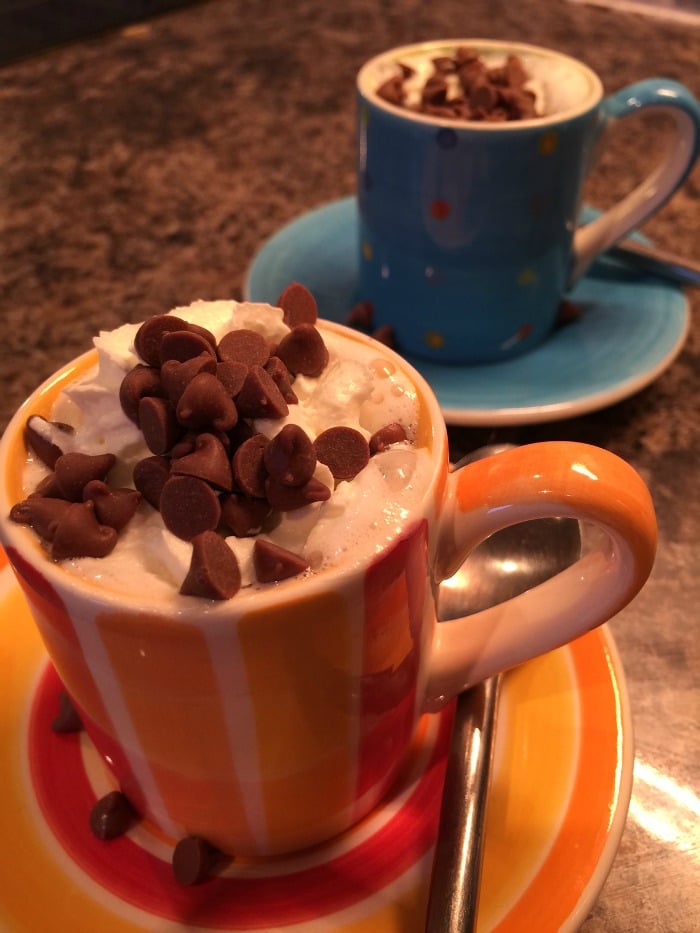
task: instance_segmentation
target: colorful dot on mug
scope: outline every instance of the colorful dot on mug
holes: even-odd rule
[[[533,326],[528,323],[523,325],[509,338],[500,345],[501,351],[506,351],[515,346],[531,334],[533,330]]]
[[[445,150],[455,148],[458,143],[458,137],[454,130],[443,128],[436,133],[436,143],[440,148]]]
[[[438,220],[442,220],[448,217],[450,213],[450,205],[444,200],[439,199],[434,201],[430,204],[430,212],[433,217]]]
[[[547,156],[553,154],[558,147],[559,139],[558,134],[554,131],[549,131],[541,136],[538,143],[538,150],[540,155]]]
[[[423,337],[425,344],[432,349],[441,349],[445,343],[445,339],[443,335],[434,331],[427,331]]]
[[[537,275],[532,268],[526,267],[519,274],[517,280],[517,284],[522,287],[527,287],[536,284],[537,280]]]
[[[363,240],[362,247],[362,253],[365,260],[371,261],[373,255],[372,248],[369,242]]]

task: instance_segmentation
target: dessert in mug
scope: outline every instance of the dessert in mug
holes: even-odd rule
[[[135,836],[158,832],[180,883],[195,883],[217,870],[215,859],[282,855],[328,841],[367,816],[387,793],[405,761],[421,715],[441,709],[464,686],[573,638],[616,613],[641,588],[653,561],[655,526],[649,492],[631,468],[604,451],[577,444],[535,444],[450,473],[446,432],[437,402],[419,373],[379,342],[316,317],[316,304],[306,290],[293,284],[279,297],[279,307],[230,301],[198,303],[97,337],[97,350],[71,362],[38,389],[11,423],[0,446],[3,544],[67,696],[53,727],[58,732],[83,727],[105,768],[89,821],[95,835],[105,840],[132,828]],[[566,574],[523,596],[511,611],[482,612],[437,626],[436,582],[447,578],[480,539],[522,517],[545,517],[564,512],[603,527],[612,540]]]
[[[533,118],[543,115],[542,86],[529,74],[521,57],[513,54],[498,57],[481,55],[477,49],[466,46],[459,46],[442,54],[416,52],[405,55],[396,64],[389,66],[391,72],[384,77],[376,90],[377,95],[389,103],[422,114],[450,119],[493,122],[501,122]]]
[[[424,494],[432,475],[431,455],[418,439],[419,400],[409,376],[376,347],[316,326],[316,302],[304,287],[292,283],[280,296],[278,305],[229,301],[199,301],[136,325],[128,324],[95,338],[97,363],[64,386],[48,416],[30,415],[23,430],[28,453],[23,477],[24,499],[13,506],[9,517],[37,535],[48,559],[84,583],[129,596],[145,592],[143,613],[162,606],[171,625],[186,624],[178,611],[202,604],[204,625],[211,600],[226,600],[272,586],[294,585],[337,565],[351,569],[378,554],[405,531],[406,517]],[[203,836],[192,833],[179,837],[171,858],[176,879],[185,885],[201,881],[213,871],[223,854]],[[124,787],[98,798],[88,817],[96,837],[109,840],[126,832],[142,814]],[[81,729],[80,715],[65,691],[53,727],[58,733]]]
[[[356,561],[381,550],[401,529],[402,517],[424,490],[431,473],[429,456],[414,445],[418,401],[407,376],[365,346],[316,329],[316,302],[304,287],[293,284],[279,298],[280,307],[236,301],[200,302],[96,337],[98,362],[94,370],[63,390],[50,417],[30,416],[25,432],[29,453],[24,485],[26,498],[12,509],[11,519],[34,527],[51,557],[71,572],[117,591],[133,592],[135,584],[152,598],[232,598],[241,587],[257,587],[338,564]]]

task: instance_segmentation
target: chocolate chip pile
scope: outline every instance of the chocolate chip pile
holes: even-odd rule
[[[466,47],[458,47],[452,56],[441,56],[432,59],[433,72],[423,84],[419,105],[408,104],[405,83],[417,73],[410,65],[400,63],[401,73],[386,80],[376,90],[377,95],[393,105],[428,115],[457,120],[504,122],[537,117],[534,93],[524,86],[529,79],[520,56],[509,55],[502,66],[488,67],[476,50]]]
[[[407,437],[401,425],[390,423],[367,440],[358,430],[345,426],[329,427],[312,441],[299,425],[287,424],[271,438],[254,431],[254,419],[283,419],[298,400],[292,387],[295,376],[318,377],[328,364],[328,351],[317,327],[317,302],[304,286],[292,282],[277,299],[290,332],[274,347],[258,332],[247,329],[232,330],[218,342],[208,330],[170,314],[148,318],[136,333],[134,347],[141,361],[123,379],[118,393],[123,411],[140,429],[151,455],[136,463],[133,475],[135,489],[110,487],[106,478],[117,460],[113,454],[93,455],[62,451],[61,441],[73,428],[35,416],[29,417],[24,435],[28,446],[52,471],[29,497],[12,508],[11,519],[34,527],[55,561],[71,557],[104,557],[114,549],[119,533],[135,513],[142,498],[159,511],[166,529],[193,545],[190,567],[180,587],[181,594],[228,600],[240,589],[241,577],[236,558],[223,535],[256,536],[279,514],[330,498],[331,490],[314,476],[318,462],[326,464],[336,482],[353,479],[367,464],[370,456]],[[258,583],[275,582],[304,572],[309,565],[302,557],[260,537],[254,543],[253,562]]]
[[[73,429],[66,425],[49,422],[37,414],[29,418],[25,427],[25,440],[29,448],[52,471],[27,499],[12,507],[10,517],[13,521],[30,525],[44,541],[53,559],[59,560],[76,556],[105,557],[114,549],[119,534],[136,512],[141,498],[140,493],[130,488],[112,488],[104,481],[116,462],[114,454],[90,455],[77,452],[64,453],[52,438],[73,433]]]

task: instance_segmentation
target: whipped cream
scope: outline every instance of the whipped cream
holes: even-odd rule
[[[335,483],[329,468],[319,462],[314,476],[331,490],[330,499],[277,515],[274,527],[263,527],[259,536],[304,557],[313,573],[340,564],[356,564],[381,551],[405,526],[428,485],[432,469],[429,452],[414,445],[419,408],[415,388],[405,373],[383,355],[380,346],[370,347],[324,328],[319,322],[330,362],[318,378],[297,376],[292,385],[298,400],[283,420],[255,419],[253,429],[271,438],[290,422],[299,425],[313,441],[324,429],[339,425],[351,426],[369,439],[374,432],[390,422],[400,422],[408,438],[371,457],[367,466],[350,481]],[[78,451],[90,454],[113,453],[118,462],[109,477],[112,486],[134,486],[132,476],[135,463],[151,454],[138,427],[124,414],[119,399],[119,387],[125,375],[140,362],[133,343],[140,324],[126,324],[110,332],[101,332],[94,340],[98,359],[94,368],[64,390],[55,405],[50,419],[72,425],[75,433],[60,435],[63,452]],[[116,591],[133,592],[134,585],[156,598],[193,599],[177,593],[190,564],[192,545],[166,530],[159,512],[143,500],[108,557],[63,560],[66,570]],[[253,329],[277,343],[289,332],[281,309],[262,303],[226,301],[198,301],[169,313],[207,328],[219,341],[227,332],[241,328]],[[255,537],[225,538],[237,558],[244,587],[262,586],[255,581],[252,559]],[[25,479],[25,492],[30,493],[47,470],[40,462],[29,459]]]

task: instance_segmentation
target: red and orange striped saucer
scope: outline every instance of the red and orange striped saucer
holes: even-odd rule
[[[183,888],[174,881],[170,865],[171,845],[143,823],[113,842],[98,842],[89,831],[88,814],[95,799],[111,789],[85,734],[57,735],[51,730],[60,684],[48,661],[11,571],[5,564],[0,571],[0,807],[0,931],[27,932],[111,933],[201,931],[300,933],[422,933],[452,708],[424,719],[402,778],[379,810],[343,836],[327,844],[284,859],[232,862],[220,875],[198,886]],[[624,825],[632,785],[633,745],[624,677],[610,633],[604,627],[505,676],[503,685],[487,823],[478,933],[520,933],[525,929],[575,931],[591,908],[612,863]]]

